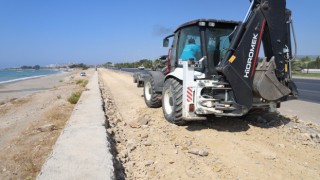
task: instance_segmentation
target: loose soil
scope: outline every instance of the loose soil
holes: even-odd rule
[[[99,70],[100,84],[104,99],[109,133],[113,138],[117,160],[122,164],[118,165],[118,178],[135,179],[256,179],[320,179],[320,129],[318,125],[301,121],[294,117],[285,117],[277,113],[254,112],[243,118],[215,118],[201,122],[191,122],[184,126],[178,126],[171,124],[164,119],[161,108],[147,108],[144,102],[143,91],[134,84],[130,73],[102,69]]]
[[[67,101],[68,97],[75,91],[80,91],[84,89],[81,85],[77,85],[76,82],[79,79],[87,79],[90,77],[80,77],[78,71],[71,73],[63,78],[55,87],[48,90],[44,90],[22,98],[14,99],[0,105],[0,179],[35,179],[40,170],[41,167],[51,150],[66,122],[69,118],[73,110],[74,106]],[[92,70],[86,73],[91,76]]]

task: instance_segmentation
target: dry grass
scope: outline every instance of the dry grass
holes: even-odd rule
[[[52,148],[69,118],[73,110],[74,106],[64,101],[63,103],[58,103],[49,109],[44,112],[40,121],[36,121],[30,125],[30,127],[24,130],[20,136],[14,138],[11,142],[13,146],[5,148],[3,151],[6,155],[0,157],[1,160],[5,162],[13,160],[15,164],[20,164],[19,168],[15,170],[19,171],[17,179],[35,179],[37,175],[40,171],[42,166],[49,154],[52,150]],[[58,128],[55,130],[44,132],[39,131],[38,128],[48,124],[53,124]]]
[[[13,101],[17,100],[17,98],[13,98],[8,101],[10,102],[15,102]]]
[[[76,84],[82,86],[82,87],[86,87],[87,83],[88,85],[88,80],[86,79],[87,80],[81,79],[79,80],[78,81],[77,79]]]
[[[32,99],[30,98],[22,98],[16,99],[18,98],[15,98],[11,99],[8,101],[14,105],[21,105],[26,103],[30,101]]]
[[[8,112],[9,110],[9,108],[7,106],[3,105],[0,107],[0,115],[2,115],[2,116]]]
[[[77,89],[78,89],[77,91],[73,92],[69,98],[68,97],[68,101],[72,104],[76,104],[80,98],[82,93],[85,89],[86,85],[88,84],[88,80],[86,79],[79,79],[74,82],[78,85],[79,85]]]
[[[80,98],[82,93],[82,91],[76,91],[78,92],[73,92],[72,94],[68,99],[68,101],[72,104],[76,104]]]
[[[19,106],[29,102],[32,99],[30,98],[20,98],[22,99],[12,98],[14,99],[10,99],[9,102],[10,102],[9,104],[5,103],[1,103],[0,106],[0,115],[2,116],[9,112],[11,106],[13,105],[15,106]]]
[[[13,98],[8,101],[8,103],[4,102],[0,102],[0,115],[2,116],[8,113],[10,109],[14,109],[15,106],[20,106],[31,101],[32,98],[31,97],[28,97],[24,98]]]
[[[45,113],[45,116],[49,123],[51,123],[55,125],[59,128],[63,128],[65,124],[65,123],[69,118],[71,113],[74,106],[69,104],[65,104],[59,107],[60,108],[50,110]]]
[[[10,129],[8,126],[7,128],[5,128],[1,129],[0,133],[0,137],[8,132]],[[1,116],[1,112],[0,114]]]
[[[52,100],[48,106],[44,106],[37,112],[39,116],[35,117],[36,119],[26,127],[20,131],[17,135],[10,137],[5,146],[5,147],[0,145],[0,179],[36,179],[37,174],[40,172],[42,166],[52,149],[52,148],[73,111],[74,105],[69,103],[65,95],[65,91],[58,90],[59,94],[54,92],[58,89],[54,89],[50,94],[54,94]],[[15,113],[11,111],[12,107],[17,106],[23,108],[29,106],[28,101],[32,102],[32,98],[23,98],[19,99],[12,99],[7,103],[0,106],[0,117],[5,113]],[[66,82],[66,89],[68,86],[68,92],[74,92],[83,91],[84,87],[80,85],[75,86],[75,82],[71,83],[71,79]],[[47,131],[41,132],[38,128],[49,124],[53,124],[57,128]],[[8,129],[9,133],[12,129]]]
[[[310,77],[319,78],[320,77],[320,73],[294,73],[293,76],[296,77]]]

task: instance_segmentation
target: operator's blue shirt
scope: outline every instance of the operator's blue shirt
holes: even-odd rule
[[[186,44],[184,48],[182,53],[179,59],[184,60],[182,61],[186,61],[192,58],[195,60],[198,60],[196,56],[198,52],[200,56],[200,52],[201,54],[200,47],[198,45],[194,44]]]

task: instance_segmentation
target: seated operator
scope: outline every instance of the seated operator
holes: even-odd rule
[[[191,59],[195,60],[199,60],[200,54],[201,56],[201,51],[199,45],[195,44],[195,40],[192,38],[191,37],[188,41],[188,44],[186,44],[180,57],[181,60],[186,61],[190,60]]]

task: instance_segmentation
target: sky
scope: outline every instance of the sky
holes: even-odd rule
[[[180,25],[188,21],[201,18],[232,20],[241,21],[244,17],[250,4],[248,0],[139,0],[0,0],[0,68],[13,67],[19,67],[23,65],[42,65],[68,63],[102,64],[108,62],[116,63],[137,61],[143,59],[155,59],[161,55],[167,54],[168,49],[161,46],[163,37],[171,34]],[[299,55],[320,55],[319,45],[320,39],[319,33],[320,27],[320,0],[310,0],[306,1],[296,0],[287,0],[287,7],[293,11],[293,20],[297,38]]]

